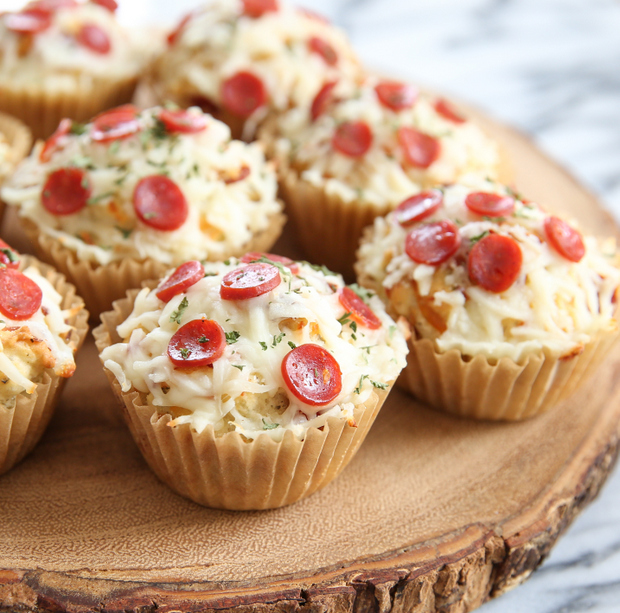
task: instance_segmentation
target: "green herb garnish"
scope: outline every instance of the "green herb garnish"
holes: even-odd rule
[[[229,344],[233,344],[237,342],[240,337],[241,336],[239,332],[235,330],[233,330],[233,331],[225,333],[226,343]]]
[[[184,297],[181,302],[178,308],[171,314],[170,319],[170,323],[175,322],[180,325],[182,315],[189,305],[187,297]]]
[[[266,430],[270,430],[279,427],[279,424],[271,424],[266,422],[265,419],[265,418],[262,419],[263,425],[263,429]]]
[[[283,332],[276,336],[276,335],[273,336],[272,347],[276,347],[282,340],[286,334]]]
[[[91,205],[111,197],[116,193],[114,192],[110,191],[96,196],[93,196],[87,199],[87,205]]]
[[[489,234],[489,231],[487,230],[476,236],[470,238],[470,241],[472,244],[477,242]]]

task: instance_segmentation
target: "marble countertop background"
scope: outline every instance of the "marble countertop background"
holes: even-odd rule
[[[364,62],[373,69],[405,78],[474,104],[491,115],[528,133],[543,150],[562,164],[595,193],[620,222],[620,0],[322,0],[305,2],[305,6],[322,13],[347,31]],[[595,502],[588,507],[556,545],[546,562],[525,584],[480,608],[480,613],[572,613],[577,612],[620,613],[620,471],[616,470]],[[127,24],[152,23],[172,26],[179,16],[197,4],[197,0],[121,0],[120,18]],[[0,0],[1,8],[6,9],[22,4],[22,0]]]

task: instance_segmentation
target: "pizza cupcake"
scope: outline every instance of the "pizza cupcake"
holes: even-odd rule
[[[143,280],[159,277],[169,268],[190,259],[216,260],[242,254],[249,250],[266,250],[276,241],[283,225],[282,205],[276,198],[277,180],[259,145],[232,141],[228,127],[197,109],[156,108],[140,111],[129,104],[97,116],[90,124],[80,124],[64,119],[50,140],[38,143],[31,156],[20,165],[2,191],[5,202],[19,207],[19,214],[41,258],[52,263],[75,284],[92,314],[98,314],[132,287],[139,287]]]
[[[416,396],[428,404],[459,415],[486,419],[519,420],[544,412],[569,394],[595,369],[618,335],[617,298],[620,281],[619,259],[613,240],[599,244],[595,238],[582,236],[576,225],[546,212],[542,207],[497,184],[486,183],[474,189],[459,185],[424,191],[405,200],[386,218],[378,218],[366,234],[360,248],[356,268],[361,283],[380,292],[392,316],[405,316],[415,331],[411,339],[408,365],[401,382]]]
[[[324,83],[341,77],[351,78],[360,72],[359,63],[344,33],[314,13],[291,6],[280,0],[216,0],[184,17],[168,38],[168,49],[156,63],[153,80],[154,90],[161,100],[172,100],[183,106],[198,105],[229,124],[235,137],[251,139],[257,126],[268,114],[278,114],[292,107],[309,109],[313,99]]]
[[[50,136],[63,116],[83,122],[98,112],[131,100],[139,76],[147,64],[150,53],[117,23],[114,14],[117,3],[113,0],[96,0],[80,2],[76,0],[34,0],[17,12],[6,12],[0,15],[0,110],[18,117],[27,124],[38,139]]]
[[[343,285],[342,277],[326,270],[278,256],[253,253],[238,260],[204,265],[190,260],[167,275],[155,288],[131,292],[126,299],[114,303],[114,311],[102,314],[102,324],[94,333],[107,376],[123,404],[126,420],[145,458],[158,477],[178,493],[206,506],[230,509],[266,509],[288,505],[324,487],[344,469],[364,439],[396,377],[405,364],[406,341],[373,292]]]
[[[295,108],[268,123],[261,133],[269,154],[277,160],[282,192],[290,216],[297,226],[301,243],[308,258],[351,276],[355,253],[363,228],[377,216],[386,214],[405,198],[437,183],[466,182],[488,177],[497,178],[503,171],[497,145],[487,137],[478,126],[461,115],[447,101],[423,94],[413,85],[369,77],[361,84],[349,81],[326,82],[309,108]]]
[[[66,282],[63,276],[30,256],[21,256],[6,243],[0,241],[0,474],[6,472],[29,453],[39,440],[50,419],[64,382],[75,370],[74,355],[86,336],[88,314],[83,307],[83,302],[75,293],[74,287]]]

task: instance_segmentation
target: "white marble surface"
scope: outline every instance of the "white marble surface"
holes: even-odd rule
[[[363,60],[375,69],[402,76],[472,102],[497,117],[528,132],[546,152],[570,169],[582,182],[593,190],[620,221],[620,2],[616,0],[321,0],[305,5],[326,15],[347,30]],[[569,613],[587,611],[598,613],[620,613],[620,471],[614,472],[597,501],[590,505],[560,540],[543,566],[524,585],[478,609],[482,613]],[[173,25],[181,14],[196,4],[196,0],[121,0],[121,18],[128,24],[147,22]],[[22,4],[22,0],[0,0],[0,8],[6,9]]]
[[[493,115],[529,133],[545,151],[571,170],[582,182],[593,190],[620,221],[620,1],[611,0],[321,0],[304,3],[346,29],[363,60],[375,69],[401,76],[472,102]],[[620,471],[615,471],[597,501],[590,505],[558,543],[545,563],[525,584],[478,609],[482,613],[620,613]],[[133,0],[123,3],[121,17],[130,24],[146,19],[167,24],[195,4],[194,0]]]

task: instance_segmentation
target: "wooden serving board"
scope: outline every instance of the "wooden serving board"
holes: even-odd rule
[[[337,480],[313,496],[287,508],[265,512],[225,512],[203,508],[176,495],[153,476],[112,408],[114,402],[91,340],[79,354],[77,375],[70,381],[46,435],[30,457],[0,479],[0,611],[125,611],[166,613],[191,611],[347,613],[375,612],[466,612],[528,578],[578,511],[597,494],[617,457],[620,414],[620,351],[616,350],[594,379],[563,404],[537,419],[516,424],[480,423],[452,418],[426,408],[395,389],[357,456]],[[513,158],[516,183],[525,195],[578,218],[588,230],[604,236],[616,231],[613,222],[591,195],[517,132],[480,118]],[[13,220],[9,219],[3,237],[19,241]],[[281,244],[281,251],[295,251],[290,231]]]

